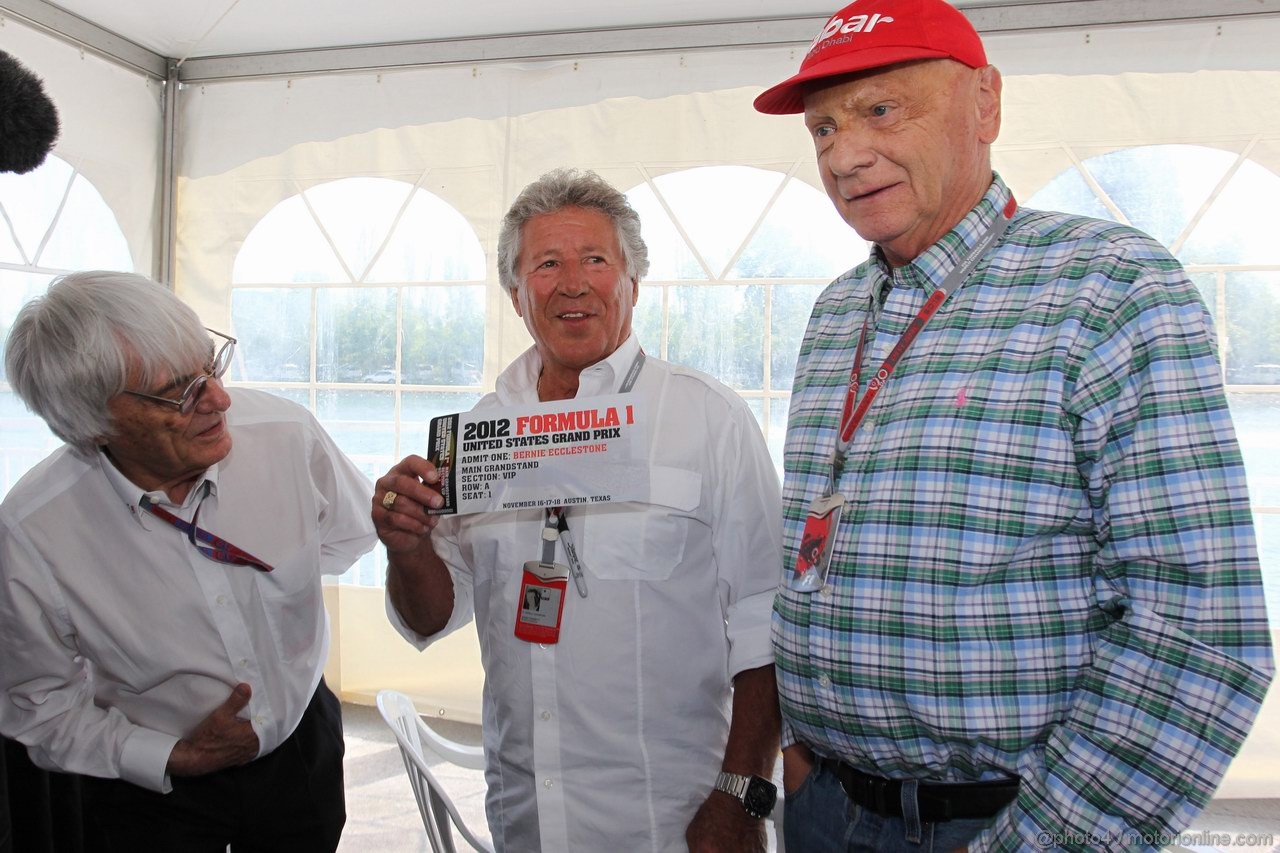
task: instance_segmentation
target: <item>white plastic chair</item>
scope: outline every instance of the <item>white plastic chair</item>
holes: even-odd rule
[[[470,769],[484,769],[483,748],[460,744],[446,738],[426,725],[407,696],[395,690],[382,690],[377,695],[376,700],[379,711],[396,737],[432,849],[436,853],[456,853],[450,820],[473,850],[492,853],[492,846],[476,837],[464,823],[452,801],[426,763],[423,751],[424,746],[446,760]]]

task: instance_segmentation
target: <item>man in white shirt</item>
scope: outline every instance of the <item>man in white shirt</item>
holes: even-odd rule
[[[632,392],[655,414],[649,428],[650,501],[568,509],[567,531],[581,560],[585,594],[568,583],[557,643],[526,642],[515,635],[524,563],[541,557],[546,512],[529,510],[457,516],[440,521],[424,509],[441,505],[436,467],[418,456],[407,457],[376,483],[372,517],[389,554],[388,614],[401,632],[420,648],[476,618],[486,676],[484,710],[489,822],[498,851],[764,851],[763,817],[773,805],[770,777],[778,746],[778,714],[769,633],[771,605],[780,570],[780,504],[778,480],[755,420],[743,401],[718,382],[696,371],[644,356],[630,326],[639,283],[648,265],[638,217],[621,194],[594,174],[559,169],[526,188],[507,214],[499,241],[499,276],[535,345],[506,369],[477,409]],[[556,561],[570,559],[558,543]]]
[[[17,394],[67,443],[21,479],[0,507],[0,732],[25,744],[36,765],[83,776],[88,828],[108,850],[334,851],[345,820],[340,707],[321,679],[329,640],[319,576],[341,573],[375,543],[366,507],[371,486],[305,409],[262,392],[225,389],[219,381],[231,361],[235,340],[203,328],[197,316],[170,291],[140,276],[109,271],[65,275],[19,313],[6,344],[6,373]]]

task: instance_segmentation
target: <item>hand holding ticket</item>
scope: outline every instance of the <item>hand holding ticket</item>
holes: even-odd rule
[[[417,455],[410,455],[399,462],[375,482],[373,519],[378,536],[390,554],[407,553],[423,547],[424,539],[440,520],[429,512],[443,503],[439,491],[440,473],[433,463]]]
[[[493,408],[432,418],[427,452],[440,474],[438,489],[443,503],[429,510],[432,515],[458,514],[649,499],[649,486],[647,426],[641,401],[631,394],[580,398],[517,407]]]

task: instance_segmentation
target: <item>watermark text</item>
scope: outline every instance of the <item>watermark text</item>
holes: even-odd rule
[[[1037,835],[1037,845],[1043,850],[1058,848],[1112,848],[1145,847],[1158,849],[1175,846],[1182,847],[1261,847],[1269,849],[1277,843],[1275,835],[1270,833],[1237,833],[1203,830],[1178,832],[1141,833],[1135,830],[1127,830],[1120,833],[1095,834],[1066,831],[1051,833],[1044,830]]]

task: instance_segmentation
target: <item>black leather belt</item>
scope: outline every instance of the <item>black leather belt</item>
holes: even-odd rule
[[[1017,797],[1019,779],[960,783],[920,782],[916,791],[921,821],[928,823],[958,819],[991,818]],[[903,782],[866,774],[839,760],[824,757],[819,759],[822,765],[836,776],[851,801],[881,816],[902,817],[901,791]]]

